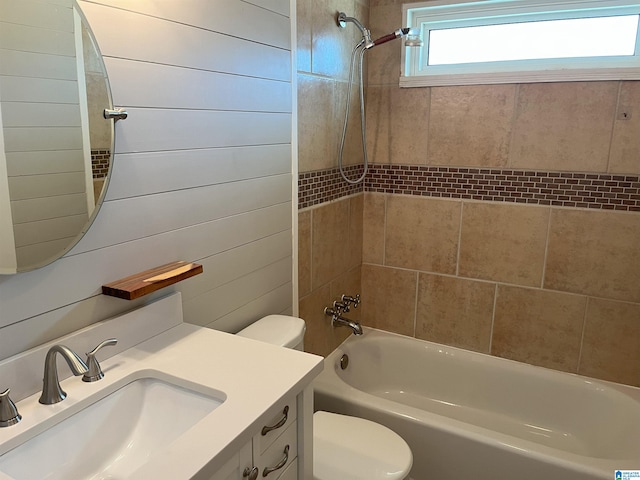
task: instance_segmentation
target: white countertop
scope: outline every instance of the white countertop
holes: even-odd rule
[[[60,418],[67,418],[103,396],[105,391],[111,391],[136,378],[153,377],[162,378],[167,376],[181,379],[173,383],[187,382],[189,388],[218,396],[226,400],[202,420],[172,443],[166,446],[130,477],[138,480],[168,478],[173,480],[193,478],[208,478],[241,447],[249,440],[261,422],[267,421],[274,414],[268,410],[282,398],[301,392],[323,368],[323,358],[308,354],[209,329],[182,323],[156,336],[101,362],[106,378],[94,383],[85,383],[75,376],[60,382],[68,397],[59,404],[47,406],[38,404],[39,392],[17,403],[24,420],[12,427],[0,429],[0,455],[22,443],[37,432],[44,431]],[[222,391],[222,396],[214,394]]]

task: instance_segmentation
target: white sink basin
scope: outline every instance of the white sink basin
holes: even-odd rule
[[[177,438],[225,401],[154,378],[142,378],[131,382],[8,452],[0,458],[0,472],[16,480],[93,479],[107,479],[114,480],[126,478],[146,462],[156,452]]]

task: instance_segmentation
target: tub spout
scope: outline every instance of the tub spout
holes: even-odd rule
[[[363,331],[362,326],[357,322],[352,321],[340,315],[340,311],[327,307],[323,310],[325,314],[332,317],[332,326],[345,326],[351,328],[355,336],[356,335],[362,335]]]

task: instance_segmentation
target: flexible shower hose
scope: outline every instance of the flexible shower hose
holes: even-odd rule
[[[368,170],[368,159],[366,135],[366,125],[364,99],[363,78],[363,60],[366,49],[364,46],[364,39],[354,47],[351,56],[347,97],[346,103],[345,116],[338,155],[338,164],[341,175],[344,180],[350,184],[357,184],[363,182]],[[343,154],[350,109],[351,94],[353,82],[353,76],[356,60],[359,52],[358,66],[359,88],[360,111],[361,117],[361,130],[363,151],[364,163],[364,173],[356,180],[352,180],[347,177],[343,168]]]

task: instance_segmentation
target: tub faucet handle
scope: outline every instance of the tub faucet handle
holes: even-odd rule
[[[85,382],[94,382],[102,379],[104,375],[96,357],[96,353],[101,349],[106,346],[112,346],[117,344],[117,339],[112,338],[102,342],[97,346],[90,352],[86,354],[87,356],[86,365],[87,363],[88,371],[83,375],[82,380]]]
[[[360,303],[360,294],[356,294],[355,297],[346,295],[342,295],[341,299],[344,303],[348,305],[353,304],[353,308],[357,308]]]
[[[333,303],[333,307],[336,311],[343,312],[349,312],[350,310],[349,304],[347,303],[335,301]]]

